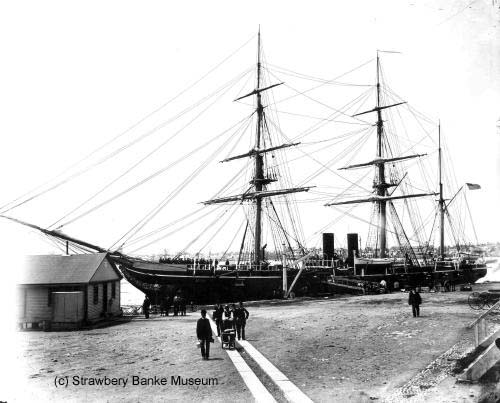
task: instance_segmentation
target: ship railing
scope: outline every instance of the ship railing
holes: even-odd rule
[[[319,268],[319,267],[324,268],[335,268],[336,266],[336,261],[333,259],[310,259],[305,262],[305,264],[306,268],[310,267]]]

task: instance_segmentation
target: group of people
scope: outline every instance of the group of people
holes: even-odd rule
[[[173,316],[186,316],[186,299],[176,294],[172,300],[169,296],[165,296],[161,299],[159,309],[160,307],[160,316],[169,316],[170,309],[173,307]],[[142,307],[145,318],[148,319],[149,317],[151,306],[151,301],[147,295],[143,302]]]
[[[159,263],[166,264],[180,264],[187,265],[192,268],[196,265],[197,268],[207,270],[216,268],[222,265],[227,267],[231,264],[227,258],[224,263],[219,261],[218,259],[211,259],[199,258],[199,259],[180,257],[159,257]]]
[[[225,330],[232,329],[236,331],[238,340],[245,339],[245,330],[246,322],[249,316],[249,312],[244,307],[242,301],[237,308],[234,303],[230,306],[226,304],[224,308],[219,304],[217,304],[213,313],[213,318],[217,327],[218,337]]]
[[[217,335],[220,336],[226,331],[232,330],[236,331],[238,340],[245,339],[245,328],[249,313],[241,301],[237,307],[233,303],[230,308],[227,304],[224,308],[219,304],[217,304],[213,313],[213,318],[216,324],[217,331]],[[210,343],[214,341],[212,331],[209,320],[206,316],[207,313],[205,309],[201,309],[201,317],[198,321],[196,331],[199,342],[202,356],[205,360],[209,359]]]
[[[173,305],[173,316],[186,316],[186,302],[185,298],[177,295],[172,299],[168,296],[162,297],[160,304],[160,316],[169,316],[169,312]]]

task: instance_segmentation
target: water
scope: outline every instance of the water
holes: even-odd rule
[[[486,276],[478,280],[476,283],[493,282],[500,282],[500,257],[491,257],[488,259],[497,259],[493,262],[487,264],[487,272]]]
[[[130,284],[126,279],[122,279],[120,284],[121,288],[121,305],[141,305],[143,302],[145,296],[144,293],[139,290]]]

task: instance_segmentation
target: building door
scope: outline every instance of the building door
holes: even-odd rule
[[[102,302],[103,306],[103,312],[105,313],[107,312],[108,300],[108,283],[103,283],[103,298]]]

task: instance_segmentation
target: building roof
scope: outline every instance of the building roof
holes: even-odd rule
[[[107,253],[97,253],[95,254],[87,254],[64,256],[66,255],[40,255],[26,256],[23,260],[22,265],[18,273],[18,284],[76,284],[89,283],[97,270],[106,259]],[[112,262],[109,262],[117,274],[117,278],[123,278]]]

